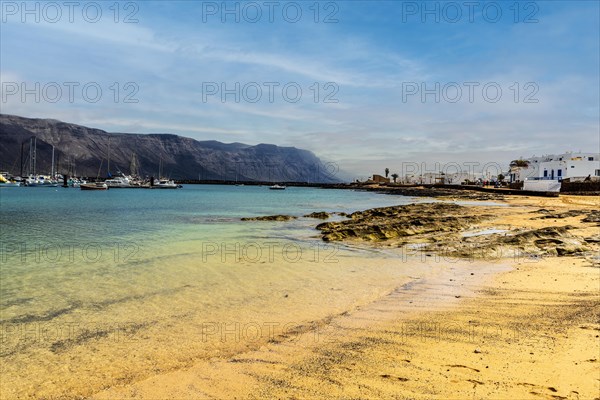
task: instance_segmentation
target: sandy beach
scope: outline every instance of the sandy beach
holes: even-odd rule
[[[447,254],[442,254],[442,239],[436,242],[417,235],[407,241],[435,243],[434,247],[420,246],[424,262],[434,263],[442,272],[396,288],[373,302],[277,336],[264,345],[198,362],[188,369],[173,371],[120,387],[113,387],[95,395],[97,399],[122,398],[151,399],[208,398],[339,398],[540,399],[596,399],[600,390],[599,358],[600,350],[600,272],[598,259],[599,227],[593,216],[600,203],[596,197],[561,196],[557,198],[508,197],[502,201],[507,207],[468,206],[468,215],[485,216],[459,233],[465,241],[474,241],[477,257],[450,257],[460,250],[455,235]],[[532,236],[537,251],[531,251],[532,244],[506,238],[549,228],[565,236],[551,240],[537,235]],[[392,239],[361,244],[399,251],[398,242],[406,249],[407,237],[400,241]],[[479,252],[481,246],[492,246],[491,252]],[[574,251],[555,252],[560,246]],[[484,233],[465,235],[464,231]]]

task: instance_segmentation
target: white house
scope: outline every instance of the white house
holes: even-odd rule
[[[551,155],[536,157],[535,156],[525,160],[526,166],[521,162],[515,162],[511,163],[509,174],[509,178],[510,182],[514,182],[530,180],[553,180],[560,181],[567,178],[575,179],[579,178],[584,179],[589,176],[592,177],[600,177],[600,153],[576,153],[568,152],[557,155]]]
[[[420,175],[406,175],[400,178],[400,182],[407,184],[423,184],[427,185],[434,184],[443,184],[460,185],[467,181],[475,182],[478,179],[482,179],[482,174],[480,173],[457,172],[453,173],[446,173],[440,172],[438,173],[428,172]]]

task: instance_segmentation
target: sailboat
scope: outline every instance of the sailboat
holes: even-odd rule
[[[97,181],[99,182],[89,183],[81,183],[79,186],[81,190],[108,190],[109,186],[104,182]],[[101,171],[104,159],[101,159],[101,161],[96,179],[98,179],[100,175],[100,171]]]
[[[32,137],[30,140],[30,167],[29,176],[25,180],[25,185],[29,187],[58,187],[58,182],[54,180],[52,176],[37,175],[36,170],[37,144],[37,137]],[[54,146],[52,146],[52,175],[54,172]]]
[[[175,183],[173,180],[161,177],[162,173],[162,158],[161,156],[159,163],[159,169],[158,173],[159,179],[157,180],[152,180],[151,183],[150,188],[153,189],[174,189],[181,188],[182,186]]]

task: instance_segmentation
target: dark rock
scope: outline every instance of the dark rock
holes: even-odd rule
[[[335,222],[320,223],[316,228],[322,231],[324,241],[336,241],[348,239],[355,239],[369,241],[382,241],[410,236],[427,234],[431,233],[458,232],[483,218],[466,213],[466,208],[455,204],[441,203],[422,203],[408,205],[378,208],[355,212],[350,215],[350,220]]]
[[[594,236],[588,237],[584,239],[587,243],[600,243],[600,235],[598,235]]]
[[[284,215],[272,215],[270,216],[248,217],[241,218],[242,221],[287,221],[298,218],[294,216]]]
[[[543,209],[537,211],[540,213],[546,214],[544,215],[535,219],[562,219],[570,217],[574,217],[586,214],[586,211],[582,210],[571,210],[564,212],[554,212],[547,210]]]
[[[590,249],[584,245],[584,241],[568,232],[574,227],[570,226],[562,226],[560,227],[549,227],[522,232],[511,236],[504,236],[496,239],[498,243],[508,244],[517,248],[534,254],[536,253],[550,255],[564,256],[584,253]]]
[[[588,213],[587,215],[583,220],[582,218],[582,222],[589,222],[596,223],[600,223],[600,211],[596,211],[596,210]]]
[[[328,219],[330,216],[330,214],[326,212],[314,212],[303,216],[309,218],[324,219]]]

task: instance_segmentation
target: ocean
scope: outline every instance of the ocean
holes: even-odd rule
[[[100,390],[192,365],[195,360],[232,355],[261,345],[310,324],[376,300],[405,281],[415,267],[393,254],[368,248],[323,242],[315,226],[323,221],[302,217],[314,211],[349,212],[375,207],[410,203],[415,199],[359,191],[290,187],[283,191],[271,191],[265,186],[187,185],[181,190],[129,190],[87,191],[59,188],[0,188],[0,258],[1,398],[86,397]],[[283,214],[300,217],[289,222],[240,221],[242,217]]]

